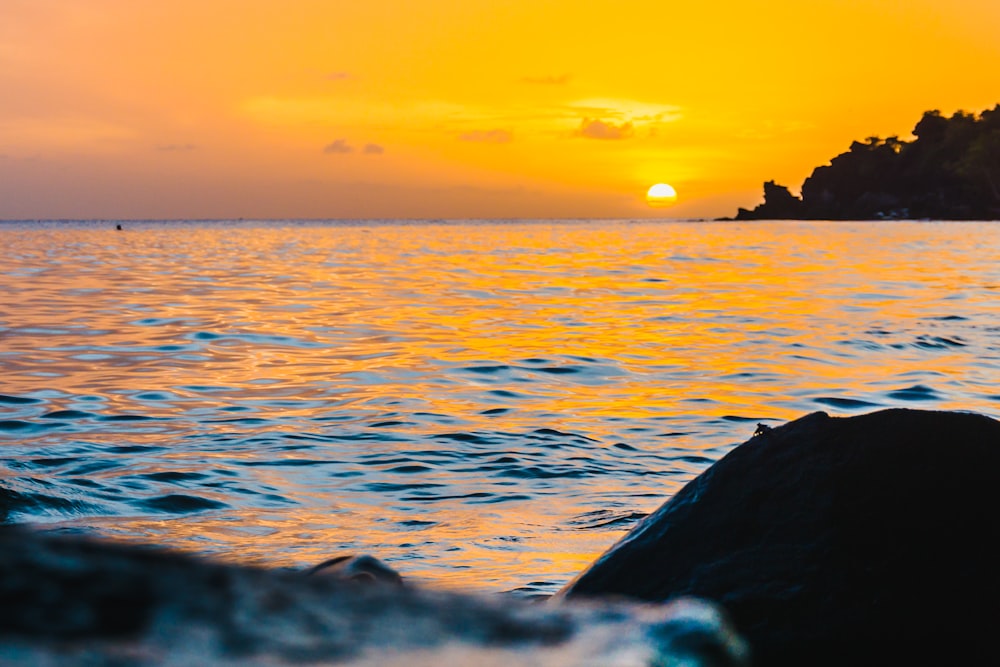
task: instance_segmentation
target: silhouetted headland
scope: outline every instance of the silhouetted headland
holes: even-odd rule
[[[769,180],[764,185],[764,203],[751,210],[739,208],[736,220],[784,219],[815,220],[935,219],[942,220],[1000,220],[1000,105],[977,115],[960,111],[948,118],[935,110],[926,112],[913,130],[914,140],[905,141],[893,136],[883,139],[873,136],[862,142],[854,141],[848,151],[833,158],[829,165],[817,167],[803,183],[800,197],[793,196],[786,187]]]

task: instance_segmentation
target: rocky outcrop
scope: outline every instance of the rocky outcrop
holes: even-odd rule
[[[507,597],[477,597],[401,587],[383,564],[335,560],[322,565],[314,575],[227,565],[147,548],[50,535],[9,527],[0,529],[0,663],[6,666],[114,665],[121,667],[219,664],[249,666],[308,664],[393,667],[446,667],[450,665],[569,667],[576,665],[731,667],[746,665],[747,649],[712,605],[687,599],[666,605],[611,604],[552,607]]]
[[[1000,104],[977,115],[960,111],[947,118],[936,111],[927,111],[913,129],[914,141],[874,137],[851,143],[849,150],[832,158],[829,164],[817,167],[801,186],[801,199],[772,181],[764,184],[764,203],[751,210],[740,208],[736,218],[742,220],[782,219],[849,220],[889,219],[893,218],[987,220],[1000,220]]]
[[[1000,537],[1000,422],[979,415],[894,409],[848,418],[832,418],[820,412],[760,433],[729,453],[631,531],[558,595],[565,600],[612,595],[659,602],[690,594],[721,603],[753,647],[756,665],[994,664],[1000,576],[994,549]]]
[[[791,194],[787,187],[778,184],[772,180],[764,183],[764,202],[751,210],[739,208],[736,218],[738,220],[777,220],[802,219],[805,213],[801,199]]]

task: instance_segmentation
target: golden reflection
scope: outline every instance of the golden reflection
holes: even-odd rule
[[[157,491],[198,494],[229,508],[165,520],[143,512],[84,521],[123,538],[152,540],[248,562],[304,567],[344,548],[374,551],[408,575],[442,584],[496,590],[532,580],[565,581],[617,538],[625,527],[594,531],[564,528],[589,507],[581,497],[617,502],[630,511],[650,511],[699,470],[678,464],[678,477],[652,477],[642,485],[616,476],[558,480],[521,494],[520,483],[429,464],[407,479],[442,485],[444,498],[418,506],[404,495],[365,486],[370,479],[396,479],[387,467],[361,465],[359,456],[452,450],[435,436],[448,432],[530,434],[544,427],[588,436],[595,456],[630,438],[621,421],[637,424],[635,465],[665,465],[641,457],[667,449],[718,458],[718,449],[748,438],[753,425],[704,426],[727,417],[785,420],[817,408],[814,397],[878,393],[888,378],[969,367],[961,346],[929,355],[893,343],[921,317],[975,315],[991,307],[991,292],[972,290],[940,312],[943,297],[990,270],[969,264],[997,239],[929,225],[550,223],[472,224],[173,227],[135,224],[113,237],[91,229],[52,229],[41,252],[36,236],[21,243],[15,232],[2,231],[12,261],[3,279],[14,296],[3,305],[4,394],[23,396],[46,389],[52,408],[89,410],[96,416],[78,426],[88,447],[120,443],[159,446],[165,451],[114,460],[131,475],[203,471],[221,484],[214,488],[183,481]],[[484,489],[515,500],[475,506],[461,497]],[[401,438],[335,440],[340,436],[371,431],[374,421]],[[108,414],[151,417],[127,426],[97,421]],[[118,467],[91,473],[87,479],[112,484],[124,471]],[[969,407],[970,394],[936,402],[934,407]],[[274,449],[292,435],[307,439],[301,448]],[[504,443],[497,455],[527,456]]]

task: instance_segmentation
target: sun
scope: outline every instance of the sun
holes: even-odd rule
[[[646,201],[651,206],[666,206],[675,202],[677,198],[677,194],[674,188],[670,185],[663,183],[658,183],[649,188],[646,195]]]

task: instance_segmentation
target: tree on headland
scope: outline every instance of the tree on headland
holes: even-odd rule
[[[906,142],[894,136],[883,139],[875,137],[853,142],[847,151],[833,158],[828,165],[817,167],[801,186],[801,197],[792,196],[787,188],[770,181],[764,184],[764,203],[751,210],[740,208],[736,219],[829,219],[834,220],[904,218],[967,219],[1000,219],[1000,105],[977,115],[960,111],[948,118],[936,110],[925,112],[913,131],[915,139]]]

